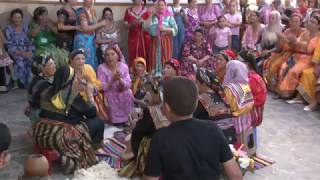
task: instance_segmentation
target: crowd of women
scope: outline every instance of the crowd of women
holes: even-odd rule
[[[170,124],[160,112],[162,82],[175,76],[185,76],[193,80],[199,88],[198,107],[194,115],[196,118],[210,120],[222,130],[230,144],[243,145],[251,156],[256,150],[251,151],[247,141],[248,134],[261,124],[268,89],[276,94],[275,98],[285,98],[289,104],[307,102],[306,111],[315,110],[319,101],[320,49],[320,12],[315,1],[298,0],[298,8],[291,7],[287,0],[283,6],[278,0],[269,5],[262,0],[257,1],[258,11],[250,10],[246,1],[224,1],[220,4],[213,4],[211,0],[206,0],[206,4],[199,6],[196,0],[188,0],[187,8],[180,6],[179,0],[174,0],[172,6],[168,6],[165,0],[157,0],[152,7],[147,8],[142,0],[133,0],[133,6],[127,9],[124,16],[124,22],[128,29],[128,59],[124,56],[119,46],[120,39],[117,25],[114,21],[112,8],[103,9],[102,18],[98,21],[92,0],[84,0],[83,7],[75,10],[76,0],[65,0],[65,5],[57,12],[58,22],[53,24],[48,18],[48,11],[46,7],[39,7],[35,9],[32,21],[29,25],[23,24],[23,12],[18,8],[11,12],[11,24],[7,26],[1,40],[1,67],[8,67],[14,81],[18,81],[20,86],[28,88],[29,107],[25,111],[33,123],[32,128],[35,141],[40,147],[52,149],[60,155],[63,168],[66,173],[72,172],[76,169],[89,167],[96,163],[95,150],[102,142],[105,122],[121,128],[128,126],[128,121],[133,124],[131,139],[122,158],[129,161],[119,174],[129,177],[143,174],[144,164],[152,136],[156,130]],[[67,55],[53,55],[51,51],[68,52]],[[141,110],[142,114],[136,113],[137,108]]]

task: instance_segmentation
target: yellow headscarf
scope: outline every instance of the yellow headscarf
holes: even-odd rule
[[[138,57],[134,59],[134,63],[133,72],[136,73],[136,71],[135,66],[139,63],[143,64],[145,68],[145,72],[146,70],[146,61],[145,59],[141,57]],[[134,82],[133,83],[132,90],[134,95],[137,92],[138,88],[141,83],[141,79],[140,78],[136,78]]]

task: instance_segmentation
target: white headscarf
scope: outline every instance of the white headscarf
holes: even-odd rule
[[[281,16],[279,12],[275,10],[271,12],[269,17],[275,17],[275,20],[271,22],[270,20],[268,24],[264,29],[262,35],[261,44],[264,46],[268,46],[276,43],[278,39],[277,34],[278,33],[282,32],[283,26],[281,23]]]

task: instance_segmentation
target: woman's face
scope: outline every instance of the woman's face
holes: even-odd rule
[[[308,22],[306,26],[307,29],[310,30],[319,29],[319,25],[317,20],[315,18],[311,17]]]
[[[141,5],[142,4],[142,0],[133,0],[135,4]]]
[[[219,54],[216,56],[217,68],[219,70],[221,70],[226,68],[227,60],[222,56],[224,55]]]
[[[14,25],[18,25],[22,24],[23,18],[21,14],[20,13],[17,13],[13,14],[12,18],[11,18]]]
[[[194,35],[193,40],[194,38],[194,41],[198,42],[202,42],[203,40],[203,34],[199,32],[195,32]]]
[[[308,3],[308,7],[311,8],[317,8],[315,7],[316,5],[316,1],[314,0],[309,0]]]
[[[77,3],[77,0],[68,0],[68,4],[73,5]]]
[[[173,3],[176,4],[180,4],[180,0],[174,0]]]
[[[47,24],[48,22],[48,13],[46,12],[38,16],[38,22],[41,24]]]
[[[140,63],[137,63],[135,66],[135,70],[137,74],[137,75],[141,75],[145,72],[145,68],[144,64]]]
[[[85,15],[81,15],[80,18],[80,25],[83,26],[87,26],[88,25],[88,21]]]
[[[56,71],[56,67],[55,63],[53,59],[50,59],[45,65],[42,69],[44,76],[49,77],[53,77]]]
[[[79,54],[75,56],[70,62],[71,67],[72,67],[76,70],[82,70],[84,66],[85,62],[85,55],[83,54]]]
[[[270,24],[276,24],[277,22],[277,15],[273,14],[272,15],[271,13],[270,17],[269,21],[270,19]]]
[[[166,9],[166,5],[164,1],[159,1],[157,5],[157,7],[158,11],[162,11]]]
[[[196,6],[197,4],[197,0],[191,0],[189,4],[192,6]]]
[[[164,78],[168,78],[172,77],[177,76],[176,71],[171,65],[166,64],[164,67],[163,73],[164,77]]]
[[[230,4],[230,8],[231,12],[236,12],[237,8],[237,3],[234,1],[233,0]]]
[[[219,19],[219,21],[218,25],[222,28],[224,28],[226,23],[226,19],[223,17]]]
[[[116,51],[112,49],[108,49],[105,54],[105,62],[109,65],[114,65],[119,61],[119,57]]]
[[[91,7],[93,4],[93,0],[84,0],[84,6],[87,7]]]
[[[251,12],[249,15],[249,22],[252,23],[256,23],[259,19],[255,12]]]
[[[113,20],[113,15],[110,11],[106,11],[103,16],[103,18],[111,21]]]
[[[300,27],[301,25],[301,20],[298,16],[295,16],[291,17],[291,18],[289,22],[290,29],[291,28],[296,29]]]

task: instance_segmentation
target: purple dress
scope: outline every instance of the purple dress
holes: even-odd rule
[[[13,59],[14,61],[14,77],[22,83],[24,87],[28,87],[27,86],[31,79],[31,70],[32,58],[28,58],[22,57],[16,54],[18,50],[19,51],[22,51],[29,52],[34,50],[34,46],[32,45],[32,41],[29,39],[27,34],[28,30],[28,25],[24,24],[21,32],[17,32],[14,26],[10,25],[8,25],[5,29],[6,45],[8,49],[8,52]]]
[[[221,10],[219,6],[213,4],[208,7],[206,5],[199,8],[199,14],[200,22],[216,21],[219,16],[221,16]],[[210,45],[212,46],[213,40],[210,35],[210,31],[215,27],[213,25],[211,28],[205,29],[205,38]]]
[[[188,22],[185,25],[185,36],[186,40],[191,39],[193,34],[194,30],[199,27],[199,22],[200,22],[198,13],[198,9],[192,9],[186,8],[185,12],[188,18]]]
[[[98,66],[97,74],[98,78],[101,82],[104,95],[104,99],[105,103],[108,108],[110,115],[112,123],[116,124],[120,123],[124,123],[128,121],[128,116],[131,111],[133,107],[133,97],[131,89],[130,90],[131,84],[131,79],[129,73],[128,66],[120,61],[119,63],[118,70],[121,74],[121,78],[124,82],[124,86],[122,89],[119,81],[115,81],[108,90],[109,84],[113,78],[113,74],[111,70],[104,63]]]

